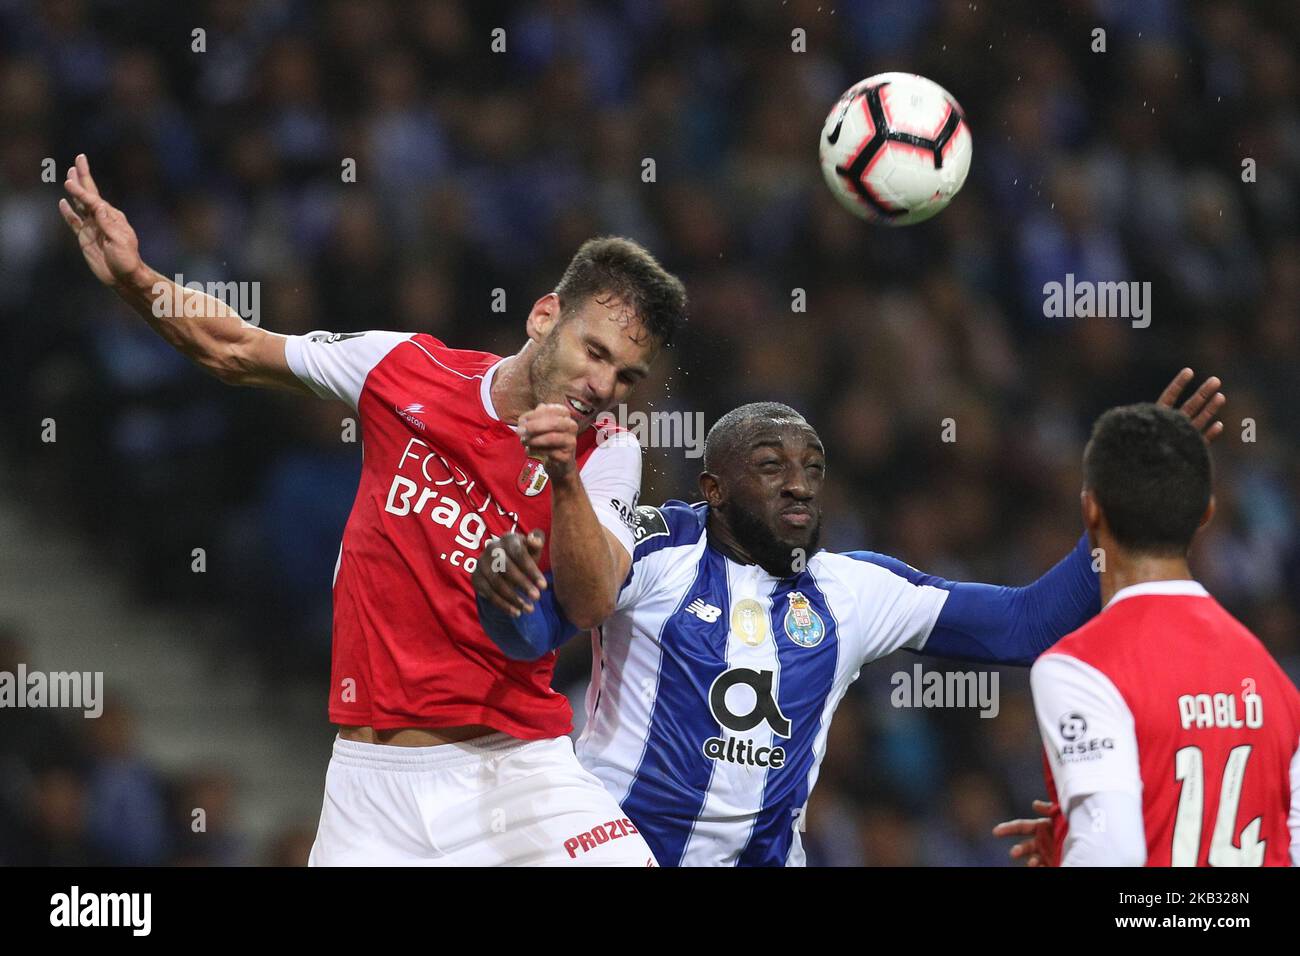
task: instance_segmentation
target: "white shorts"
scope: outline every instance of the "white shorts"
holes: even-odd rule
[[[526,742],[498,733],[466,742],[418,748],[365,743],[336,738],[327,773],[323,809],[308,866],[426,865],[431,866],[656,866],[646,841],[597,779],[579,765],[569,737]]]

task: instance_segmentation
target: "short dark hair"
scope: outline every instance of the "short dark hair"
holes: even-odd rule
[[[662,346],[670,345],[675,334],[686,319],[687,299],[683,282],[662,267],[652,254],[635,241],[618,237],[599,237],[584,242],[571,260],[554,291],[559,298],[562,312],[567,313],[595,295],[612,295],[633,309],[647,330]]]
[[[734,459],[738,442],[747,435],[756,423],[771,421],[806,421],[802,414],[790,406],[776,402],[757,402],[740,406],[724,414],[710,429],[706,436],[704,454],[704,470],[715,474],[714,467],[725,460]]]
[[[1110,409],[1097,419],[1084,455],[1084,485],[1093,493],[1119,546],[1137,553],[1168,557],[1185,555],[1205,513],[1212,493],[1212,467],[1205,440],[1184,414],[1149,402]]]

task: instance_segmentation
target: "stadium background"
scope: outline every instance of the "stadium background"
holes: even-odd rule
[[[644,407],[716,416],[745,400],[782,399],[804,411],[829,443],[825,547],[878,549],[946,577],[1025,584],[1066,552],[1078,534],[1078,459],[1090,420],[1109,404],[1151,399],[1183,364],[1225,379],[1228,431],[1215,447],[1220,512],[1196,549],[1195,571],[1296,675],[1300,576],[1300,413],[1300,106],[1300,23],[1288,3],[1072,2],[1023,4],[928,0],[614,3],[110,2],[0,0],[0,670],[104,668],[109,702],[102,718],[35,710],[0,712],[0,863],[301,863],[313,833],[331,732],[325,716],[330,577],[358,469],[359,446],[340,441],[341,406],[223,387],[183,362],[89,276],[55,208],[66,164],[85,150],[106,197],[129,214],[149,264],[191,281],[260,281],[262,325],[278,332],[388,328],[429,332],[456,346],[515,350],[525,314],[585,237],[613,232],[640,239],[688,283],[691,327],[639,395]],[[1003,670],[1000,716],[891,708],[890,674],[918,660],[901,654],[869,667],[839,712],[805,834],[811,861],[826,864],[1004,864],[1006,848],[987,834],[1044,789],[1024,671]],[[866,227],[835,206],[818,175],[815,139],[838,93],[860,77],[893,68],[932,76],[962,101],[974,133],[974,164],[963,194],[932,223],[895,231]],[[1044,318],[1042,285],[1065,278],[1152,282],[1154,322]],[[676,448],[649,450],[642,501],[694,496],[697,464]],[[571,647],[558,676],[579,700],[590,657]],[[342,158],[357,159],[358,182],[340,182]],[[193,27],[205,27],[207,53],[190,52]],[[957,420],[957,442],[939,441],[943,418]],[[494,27],[506,29],[507,52],[489,52]],[[791,52],[793,28],[807,30],[807,53]],[[40,180],[43,158],[57,158],[56,182]],[[1257,182],[1241,181],[1245,157],[1258,162]],[[807,312],[791,311],[793,289],[806,290]],[[656,182],[641,181],[643,158],[656,160]],[[1095,27],[1106,30],[1106,53],[1091,52]],[[492,312],[493,289],[505,289],[507,312]],[[57,442],[41,441],[44,420],[57,423]]]

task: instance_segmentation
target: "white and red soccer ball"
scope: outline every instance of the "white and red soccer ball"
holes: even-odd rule
[[[963,186],[971,161],[972,143],[964,112],[954,98],[937,83],[915,74],[892,72],[865,78],[845,92],[828,115],[821,134],[820,161],[826,181],[839,202],[860,218],[888,225],[907,225],[928,219],[943,209]]]

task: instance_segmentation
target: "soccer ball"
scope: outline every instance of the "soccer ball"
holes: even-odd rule
[[[948,92],[929,79],[913,74],[894,72],[880,74],[860,81],[843,94],[825,121],[820,142],[820,160],[824,177],[837,200],[857,216],[873,222],[896,226],[920,222],[937,214],[952,200],[967,178],[973,145],[963,110]]]

